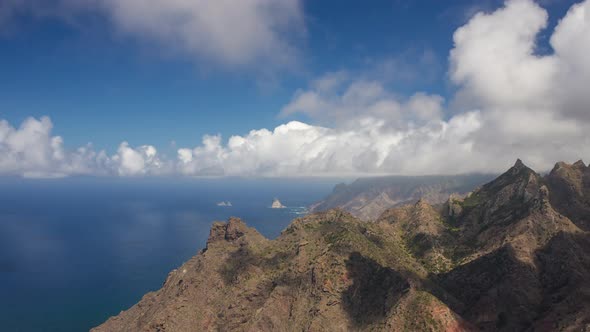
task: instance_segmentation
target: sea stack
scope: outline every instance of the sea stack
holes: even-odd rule
[[[271,208],[276,209],[286,208],[286,206],[282,205],[278,198],[274,198],[273,202],[271,206]]]

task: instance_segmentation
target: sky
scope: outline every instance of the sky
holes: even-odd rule
[[[427,1],[377,0],[373,1],[251,0],[4,0],[0,2],[0,175],[39,178],[86,175],[107,176],[253,176],[269,177],[452,174],[472,172],[497,172],[506,169],[518,158],[539,171],[546,171],[558,160],[572,162],[590,155],[590,96],[587,92],[590,85],[590,0]]]

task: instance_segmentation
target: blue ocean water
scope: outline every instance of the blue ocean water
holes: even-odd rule
[[[328,194],[339,179],[256,180],[248,179],[147,179],[75,178],[55,180],[29,180],[0,178],[0,328],[4,331],[85,331],[136,303],[144,293],[160,288],[168,273],[196,254],[205,244],[211,223],[232,216],[240,217],[267,237],[274,238],[308,205]],[[274,197],[279,197],[287,209],[269,209]],[[232,207],[216,206],[219,201],[231,201]]]

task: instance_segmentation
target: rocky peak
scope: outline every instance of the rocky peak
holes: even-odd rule
[[[497,178],[481,187],[470,195],[466,197],[465,201],[470,205],[468,201],[479,200],[489,201],[489,199],[495,197],[500,200],[494,203],[502,202],[514,198],[523,198],[527,201],[537,194],[541,180],[540,176],[535,172],[524,164],[519,158],[514,165],[504,173]]]
[[[171,273],[162,289],[147,295],[136,305],[92,331],[190,331],[194,330],[269,331],[282,330],[363,331],[400,330],[449,331],[584,330],[588,322],[590,291],[590,239],[587,232],[581,232],[575,223],[590,231],[589,171],[581,161],[573,165],[558,163],[556,171],[543,179],[519,160],[504,174],[463,199],[456,196],[449,197],[448,215],[423,200],[412,200],[411,204],[389,209],[375,222],[364,222],[341,210],[335,209],[298,218],[276,239],[267,240],[237,217],[212,224],[207,248]],[[580,183],[582,191],[575,190],[571,183]]]
[[[256,232],[255,230],[249,229],[246,225],[240,218],[234,217],[230,217],[228,222],[214,222],[210,230],[209,237],[207,241],[207,247],[214,243],[222,241],[234,242],[238,240],[242,237],[249,232]]]
[[[225,239],[229,241],[234,241],[243,236],[247,230],[247,227],[245,223],[239,218],[234,217],[230,217],[226,228]]]
[[[466,197],[463,201],[459,201],[455,204],[449,204],[448,215],[464,229],[466,238],[478,239],[481,243],[500,244],[504,236],[499,236],[498,229],[504,229],[508,226],[516,223],[526,217],[532,212],[546,207],[546,188],[542,190],[543,180],[538,174],[528,167],[519,159],[511,168],[494,180],[486,184]],[[481,233],[486,233],[482,238]]]
[[[562,161],[560,161],[555,164],[553,168],[549,174],[552,175],[554,175],[563,174],[565,171],[566,173],[568,169],[571,169],[571,165],[568,164]]]
[[[549,198],[554,208],[561,213],[571,219],[580,227],[586,230],[590,230],[590,167],[586,166],[581,159],[574,164],[570,164],[563,162],[558,162],[549,174],[544,179],[548,186],[550,193]]]
[[[583,160],[579,159],[581,160],[579,160],[572,165],[576,168],[585,169],[587,167],[583,161]]]
[[[517,159],[515,163],[505,174],[509,174],[514,176],[517,175],[535,173],[534,171],[523,163],[521,159]]]
[[[569,164],[563,161],[557,162],[551,171],[549,175],[552,176],[571,177],[575,175],[575,173],[580,173],[585,172],[588,168],[581,159],[573,164]]]
[[[519,159],[518,159],[514,165],[504,173],[494,180],[486,184],[466,197],[462,205],[464,207],[473,207],[477,206],[486,210],[490,213],[503,209],[504,205],[509,205],[517,201],[523,203],[527,203],[533,200],[538,196],[540,187],[542,180],[538,174],[528,167]]]
[[[554,186],[562,186],[567,187],[571,190],[575,191],[576,194],[583,195],[584,177],[588,175],[588,169],[581,159],[572,165],[564,162],[558,162],[546,178],[549,183]],[[565,187],[560,189],[566,189]]]
[[[533,170],[527,166],[519,159],[517,159],[516,163],[502,175],[484,186],[485,189],[495,188],[498,189],[505,187],[525,187],[531,184],[537,184],[540,178],[538,174]]]
[[[526,164],[525,166],[521,159],[518,158],[513,166],[513,168],[520,169],[526,168]]]

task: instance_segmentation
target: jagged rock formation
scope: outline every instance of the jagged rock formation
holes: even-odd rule
[[[546,179],[551,189],[549,197],[552,205],[555,209],[575,222],[578,226],[587,231],[590,231],[590,167],[585,165],[581,160],[571,165],[561,162],[557,163]]]
[[[587,166],[558,164],[552,173],[543,178],[519,161],[507,172],[464,198],[452,197],[443,205],[433,206],[425,201],[387,210],[374,222],[364,222],[341,210],[331,210],[297,219],[275,240],[268,240],[236,218],[212,226],[206,249],[170,274],[161,290],[146,295],[139,303],[98,327],[95,331],[362,331],[582,331],[590,329],[590,236],[586,229],[588,221],[583,214],[588,208],[588,183],[584,179]]]
[[[447,330],[468,330],[472,327],[434,295],[427,280],[428,272],[409,255],[393,228],[388,225],[367,224],[338,209],[295,220],[276,241],[268,241],[237,218],[232,218],[226,223],[215,223],[212,227],[206,249],[169,275],[162,289],[146,295],[137,305],[106,322],[94,331],[208,331],[227,330],[250,331],[306,331],[390,329],[403,325],[409,330],[443,327]],[[422,313],[419,317],[415,315],[417,309]]]
[[[439,176],[393,176],[362,178],[355,181],[351,185],[341,184],[337,185],[331,194],[323,200],[309,207],[312,212],[324,211],[333,208],[341,208],[363,220],[373,220],[380,216],[386,209],[412,203],[421,198],[431,204],[443,203],[448,199],[449,195],[454,194],[458,197],[462,196],[495,177],[491,175],[473,174],[471,175]]]
[[[573,211],[571,220],[551,204],[554,172],[543,178],[518,160],[514,166],[495,180],[485,185],[464,199],[453,197],[441,208],[438,215],[432,212],[432,208],[416,206],[394,209],[386,212],[381,218],[388,221],[406,234],[404,241],[414,257],[433,272],[432,279],[466,306],[462,308],[449,305],[465,319],[485,331],[504,330],[508,331],[537,330],[579,330],[590,326],[590,282],[579,281],[582,275],[589,276],[590,259],[584,256],[589,248],[590,238],[582,227],[586,225]],[[578,197],[575,207],[582,211],[590,206],[584,206],[584,195],[576,191],[564,192],[563,202]],[[577,264],[568,264],[563,251],[557,254],[555,247],[565,250],[568,246]],[[548,272],[558,269],[560,273],[549,276]],[[576,168],[561,162],[561,167]],[[414,212],[409,215],[402,212],[408,209]],[[567,181],[577,181],[566,176]]]

